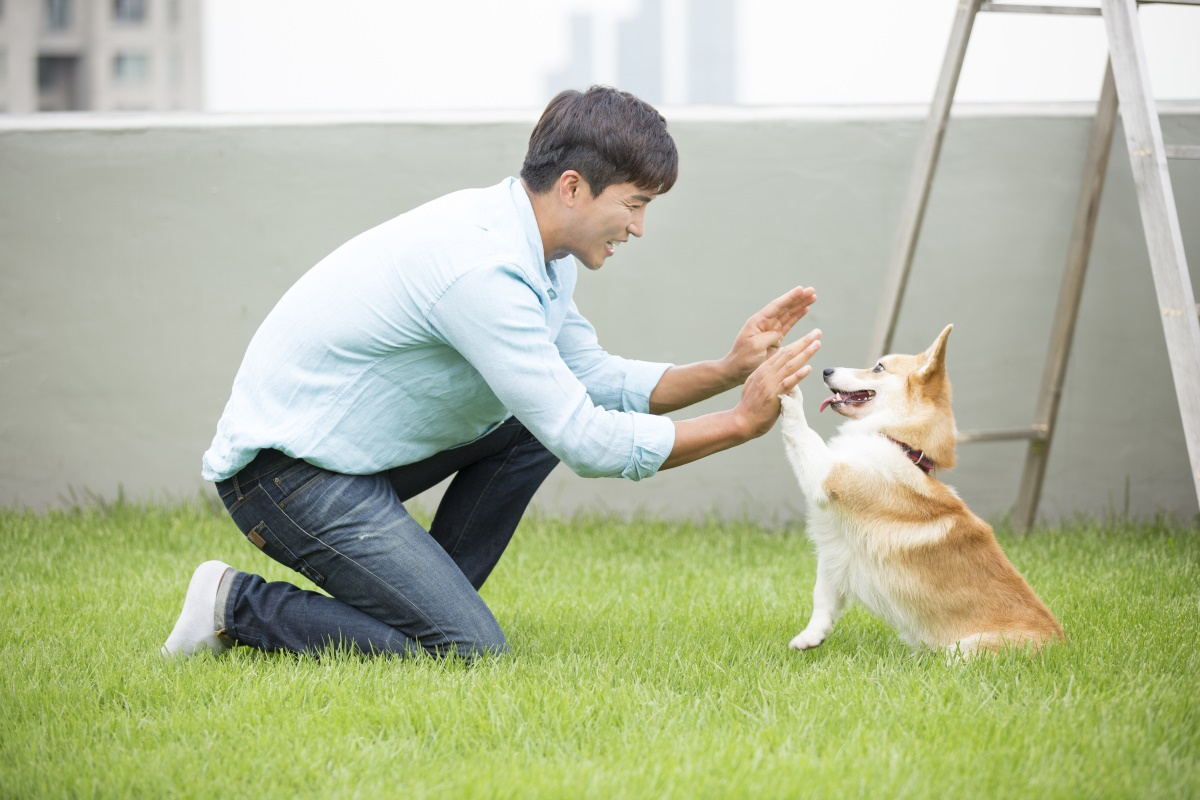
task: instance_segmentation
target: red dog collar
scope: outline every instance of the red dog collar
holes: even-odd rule
[[[887,438],[903,449],[910,460],[927,474],[931,473],[936,467],[935,463],[925,455],[924,451],[918,451],[906,444],[889,436]]]

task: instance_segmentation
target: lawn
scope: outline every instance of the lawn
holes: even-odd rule
[[[1016,652],[957,666],[933,654],[912,656],[892,631],[859,609],[851,611],[823,646],[806,654],[789,651],[786,643],[805,623],[816,564],[800,528],[772,532],[749,524],[705,524],[596,518],[527,520],[483,592],[510,639],[512,654],[475,662],[373,659],[343,653],[318,659],[240,649],[169,664],[157,657],[195,564],[213,557],[273,579],[304,581],[260,555],[222,514],[198,502],[167,507],[120,504],[45,514],[0,510],[4,609],[0,643],[0,797],[476,797],[480,798],[971,797],[1200,797],[1200,527],[1165,523],[1083,522],[1000,540],[1012,559],[1063,623],[1071,640],[1033,659]]]

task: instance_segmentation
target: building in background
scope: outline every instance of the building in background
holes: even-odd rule
[[[639,0],[630,17],[615,21],[606,13],[574,13],[570,20],[570,59],[562,69],[548,73],[545,92],[552,94],[563,88],[584,89],[594,83],[611,83],[653,104],[737,104],[737,0]],[[614,61],[609,70],[603,67],[610,58]]]
[[[202,110],[201,19],[200,0],[0,0],[0,112],[25,113],[44,111],[149,111]]]

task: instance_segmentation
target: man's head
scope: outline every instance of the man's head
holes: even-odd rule
[[[594,196],[598,196],[611,184],[630,183],[655,197],[669,190],[676,180],[678,168],[678,154],[674,143],[667,131],[665,119],[652,107],[629,93],[602,86],[593,86],[585,92],[567,90],[560,93],[549,103],[531,135],[521,177],[531,192],[540,194],[550,190],[565,171],[574,170],[582,175]]]
[[[646,203],[670,189],[677,177],[678,155],[663,118],[655,109],[628,93],[596,85],[586,92],[566,90],[552,100],[533,131],[521,176],[531,196],[548,261],[572,254],[589,269],[599,269],[621,242],[643,235]]]

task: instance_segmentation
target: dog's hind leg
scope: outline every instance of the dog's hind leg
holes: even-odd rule
[[[843,612],[846,602],[846,597],[841,590],[842,577],[838,572],[839,567],[834,565],[831,558],[823,557],[818,560],[817,578],[813,594],[813,613],[806,627],[790,642],[789,647],[796,650],[806,650],[820,645],[826,638]]]
[[[824,483],[833,467],[833,457],[828,447],[818,434],[809,427],[804,413],[802,394],[798,385],[791,393],[780,397],[782,405],[782,431],[786,454],[807,501],[814,504],[824,504],[827,500]]]
[[[1035,654],[1041,651],[1044,641],[1035,634],[1016,632],[1003,633],[999,632],[973,634],[945,647],[948,659],[952,661],[973,659],[982,654],[997,654],[1008,648],[1023,650]]]

